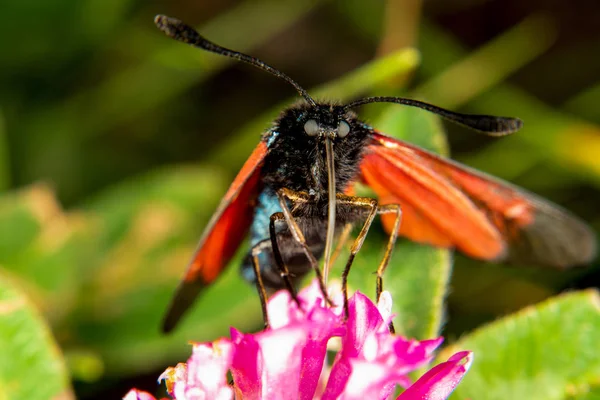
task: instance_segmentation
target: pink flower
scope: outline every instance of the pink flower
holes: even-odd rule
[[[195,344],[192,356],[187,363],[168,369],[159,378],[166,380],[168,393],[176,400],[215,399],[275,400],[280,399],[326,400],[388,399],[399,385],[406,390],[397,398],[401,400],[420,399],[436,400],[447,398],[465,374],[473,360],[471,352],[460,352],[452,356],[449,360],[434,367],[413,384],[407,374],[428,364],[433,358],[433,352],[442,343],[442,338],[422,341],[411,340],[390,334],[388,327],[391,317],[391,296],[384,291],[377,306],[358,291],[349,299],[349,315],[345,320],[342,307],[327,307],[315,281],[310,286],[299,293],[300,308],[286,291],[280,291],[270,299],[268,305],[270,329],[254,334],[244,334],[232,328],[231,339],[221,339],[210,344],[202,343]],[[341,338],[341,347],[331,367],[326,365],[328,343],[335,337]],[[131,391],[126,400],[147,400],[146,393]],[[332,293],[331,297],[338,306],[342,304],[341,294]],[[227,372],[231,373],[233,385],[227,383]]]
[[[138,390],[136,389],[132,389],[122,398],[125,400],[155,400],[155,399],[150,393],[143,391]]]

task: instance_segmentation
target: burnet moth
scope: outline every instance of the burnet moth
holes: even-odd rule
[[[416,100],[394,97],[368,97],[343,105],[316,101],[294,80],[258,59],[220,46],[206,39],[177,19],[160,15],[155,18],[155,25],[170,37],[198,48],[251,64],[287,82],[295,88],[303,100],[283,111],[255,148],[228,190],[201,237],[196,251],[166,315],[163,327],[164,332],[171,331],[204,287],[215,282],[249,232],[251,247],[242,264],[242,276],[257,284],[266,324],[266,289],[286,288],[295,297],[295,282],[313,269],[326,299],[325,284],[335,240],[346,241],[353,226],[363,226],[353,244],[342,277],[343,289],[346,296],[346,279],[355,255],[360,250],[373,219],[379,214],[389,238],[384,256],[377,269],[376,284],[378,298],[382,290],[382,278],[398,234],[418,242],[456,249],[473,258],[492,261],[523,262],[561,269],[587,263],[596,255],[596,237],[586,224],[565,210],[521,189],[405,142],[386,136],[358,119],[352,109],[369,103],[390,102],[420,108],[479,132],[494,136],[510,134],[520,129],[523,122],[515,118],[460,114]],[[379,199],[353,196],[353,185],[360,181],[373,189]],[[322,258],[325,263],[322,272],[318,264]]]

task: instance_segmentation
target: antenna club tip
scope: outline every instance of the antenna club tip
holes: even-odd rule
[[[489,135],[494,136],[504,136],[512,134],[518,131],[522,128],[524,124],[522,120],[518,118],[506,117],[493,117],[495,121],[493,123],[492,127],[483,129],[482,131]]]
[[[161,30],[165,27],[169,25],[172,18],[162,14],[159,14],[155,16],[154,21],[155,25],[161,29]]]
[[[169,37],[193,45],[198,45],[202,42],[206,42],[206,40],[198,34],[195,30],[178,19],[159,14],[154,19],[156,26]]]
[[[522,120],[518,118],[507,118],[505,122],[505,125],[504,130],[505,134],[510,134],[518,131],[522,128],[524,124]]]
[[[514,124],[513,122],[514,128],[515,130],[519,130],[524,126],[524,122],[520,119],[518,118],[514,118]]]
[[[165,15],[160,14],[155,16],[154,21],[155,25],[168,36],[172,37],[176,36],[178,30],[178,26],[179,26],[183,23],[176,19],[169,17]]]

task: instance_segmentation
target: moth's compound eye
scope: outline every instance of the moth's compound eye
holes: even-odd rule
[[[340,121],[340,123],[338,125],[337,132],[337,136],[341,138],[343,138],[348,135],[349,131],[350,133],[350,128],[349,124],[345,121]]]
[[[309,120],[308,119],[304,125],[304,129],[307,134],[308,135],[312,137],[318,135],[320,131],[320,129],[319,125],[316,120],[312,119]]]

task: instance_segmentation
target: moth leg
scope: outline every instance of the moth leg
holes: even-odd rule
[[[402,213],[400,205],[396,204],[388,204],[379,207],[378,214],[382,215],[383,214],[395,213],[396,215],[392,231],[391,231],[384,255],[377,269],[376,292],[376,299],[378,303],[383,289],[383,274],[389,263],[394,246],[397,240],[400,224],[402,217]],[[391,333],[396,333],[392,322],[390,320],[389,328]]]
[[[377,269],[377,279],[376,300],[379,301],[383,288],[382,277],[391,257],[392,251],[397,240],[402,214],[400,206],[397,204],[387,204],[379,208],[378,214],[382,215],[383,214],[395,213],[396,215],[392,231],[391,231],[384,255]]]
[[[267,295],[265,287],[263,283],[260,269],[258,256],[263,250],[267,248],[271,245],[269,241],[262,241],[257,244],[251,249],[251,253],[252,263],[256,278],[256,286],[260,300],[264,323],[264,328],[266,329],[269,327],[269,323],[267,305]]]
[[[338,243],[332,255],[331,260],[331,264],[334,265],[342,250],[344,246],[349,239],[350,235],[352,231],[353,225],[352,223],[347,223],[344,227],[340,236],[338,240]]]
[[[275,223],[278,221],[286,221],[285,215],[281,212],[278,212],[271,215],[270,220],[269,228],[271,245],[274,257],[282,279],[285,285],[286,289],[290,294],[292,298],[300,308],[300,305],[295,288],[290,279],[290,273],[282,257],[277,240],[277,236],[275,228]]]
[[[309,261],[312,269],[313,269],[318,280],[321,292],[327,304],[333,307],[333,303],[329,297],[318,262],[308,247],[305,237],[293,216],[286,200],[287,199],[294,203],[303,202],[305,203],[311,200],[305,193],[296,192],[285,188],[278,190],[277,194],[282,211],[291,233],[295,240],[302,248],[305,255]],[[279,256],[282,262],[281,256],[279,253]]]
[[[360,208],[369,209],[368,214],[362,227],[360,232],[354,241],[351,247],[349,256],[346,265],[342,274],[342,289],[344,300],[344,311],[347,318],[349,316],[348,301],[348,288],[347,281],[352,264],[356,255],[360,250],[362,246],[378,210],[378,203],[376,199],[369,198],[353,197],[342,195],[338,195],[338,202],[342,205]]]

